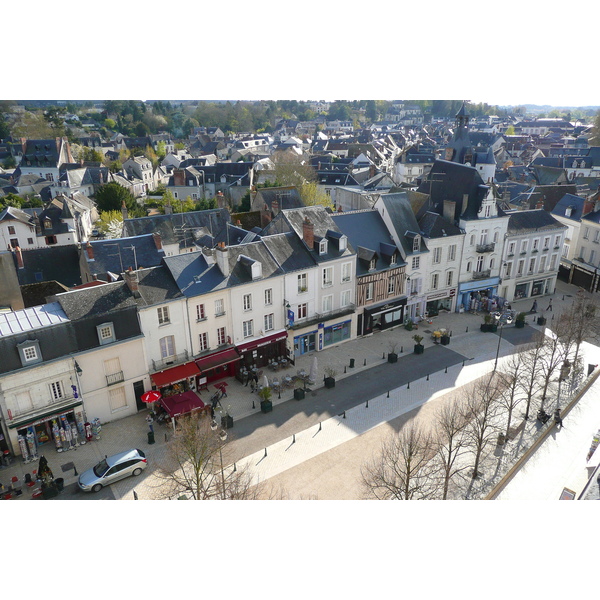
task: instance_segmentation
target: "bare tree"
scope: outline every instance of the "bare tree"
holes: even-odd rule
[[[464,398],[463,403],[467,423],[465,429],[465,437],[474,455],[474,462],[472,476],[473,480],[480,475],[479,470],[481,458],[493,435],[497,432],[496,419],[499,409],[499,398],[501,394],[503,385],[503,379],[491,373],[469,385],[463,391]]]
[[[596,341],[600,338],[600,305],[596,299],[586,295],[584,291],[580,289],[577,294],[575,299],[565,314],[564,331],[560,333],[564,344],[575,351],[572,363],[576,363],[579,356],[580,346],[585,339]]]
[[[520,393],[520,381],[522,377],[526,376],[525,370],[524,355],[521,351],[512,354],[504,364],[502,370],[498,371],[498,376],[502,381],[502,386],[499,398],[500,405],[506,410],[506,427],[504,437],[508,438],[514,412],[517,407],[524,399]]]
[[[443,403],[436,412],[435,424],[438,435],[435,443],[436,459],[439,465],[441,476],[442,499],[447,500],[450,482],[455,475],[468,467],[462,459],[464,455],[468,450],[468,440],[466,434],[466,429],[468,422],[467,415],[462,398]]]
[[[570,337],[566,333],[569,328],[568,317],[564,314],[559,314],[556,322],[554,331],[551,331],[549,335],[544,336],[539,342],[542,346],[540,356],[538,373],[542,380],[541,401],[540,410],[544,410],[544,405],[551,380],[567,357],[569,351],[569,347],[565,347],[564,341],[570,342]]]
[[[361,470],[363,485],[368,496],[379,499],[419,500],[431,498],[436,490],[435,481],[432,475],[434,448],[431,434],[418,423],[413,420],[403,426],[400,431],[389,436],[382,444],[379,454],[363,466]]]
[[[523,363],[521,374],[518,380],[519,389],[525,394],[526,404],[526,408],[524,418],[526,421],[529,417],[529,413],[533,397],[538,393],[541,388],[541,382],[539,376],[539,367],[543,350],[543,334],[538,334],[538,338],[527,348],[523,350],[521,354]]]
[[[257,497],[260,492],[260,486],[256,486],[247,467],[231,468],[228,461],[230,440],[211,428],[211,421],[207,416],[197,413],[178,418],[176,430],[167,444],[167,454],[156,474],[162,482],[161,493],[166,498],[185,493],[197,500],[215,499],[249,499]]]

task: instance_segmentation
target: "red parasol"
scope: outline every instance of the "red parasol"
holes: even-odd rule
[[[141,400],[146,403],[152,403],[157,401],[160,400],[162,396],[161,396],[160,392],[153,390],[152,390],[145,393],[141,395]]]

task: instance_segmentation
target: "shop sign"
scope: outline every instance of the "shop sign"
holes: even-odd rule
[[[449,293],[447,289],[446,291],[439,292],[434,294],[431,294],[427,296],[426,300],[429,301],[435,300],[443,298],[448,297]]]
[[[452,288],[450,291],[449,295],[450,297],[454,297],[456,294],[456,288]]]

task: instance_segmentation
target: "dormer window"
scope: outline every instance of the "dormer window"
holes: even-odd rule
[[[100,345],[108,344],[116,341],[116,335],[115,337],[114,327],[112,322],[109,322],[98,325],[96,328]]]
[[[328,243],[327,239],[324,239],[319,242],[319,254],[322,255],[327,253],[328,247]]]
[[[27,340],[17,345],[17,347],[21,361],[23,367],[42,362],[42,357],[39,346],[38,340]]]
[[[390,256],[390,265],[395,265],[397,261],[397,258],[395,253]]]
[[[416,235],[413,240],[413,252],[419,251],[420,249],[420,236],[418,235]]]
[[[369,270],[375,270],[376,268],[377,260],[376,258],[372,258],[369,263]]]

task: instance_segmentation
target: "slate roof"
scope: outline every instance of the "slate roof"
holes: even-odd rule
[[[589,213],[582,217],[582,221],[589,221],[598,224],[600,223],[600,211],[596,210],[598,211],[593,211]]]
[[[93,316],[104,316],[114,311],[129,307],[135,307],[135,301],[125,282],[120,281],[113,283],[71,291],[56,295],[55,298],[60,304],[65,313],[71,321]]]
[[[578,221],[582,218],[585,200],[584,198],[571,194],[565,194],[557,203],[551,213],[551,214],[563,217],[574,221]],[[571,215],[567,217],[566,211],[570,206],[572,210]]]
[[[135,299],[136,303],[141,307],[158,304],[181,298],[183,295],[169,271],[163,263],[159,266],[146,269],[137,270],[139,298]]]
[[[83,283],[79,266],[79,250],[77,244],[61,245],[35,249],[22,250],[24,268],[16,270],[20,285],[35,283],[42,281],[57,281],[67,287],[71,287]]]
[[[518,211],[509,214],[509,218],[507,232],[514,235],[530,232],[543,231],[559,229],[566,229],[566,226],[555,219],[550,213],[543,209],[533,210]]]
[[[432,211],[428,211],[419,219],[418,224],[423,235],[429,238],[438,238],[457,235],[462,235],[461,229],[443,217]]]

